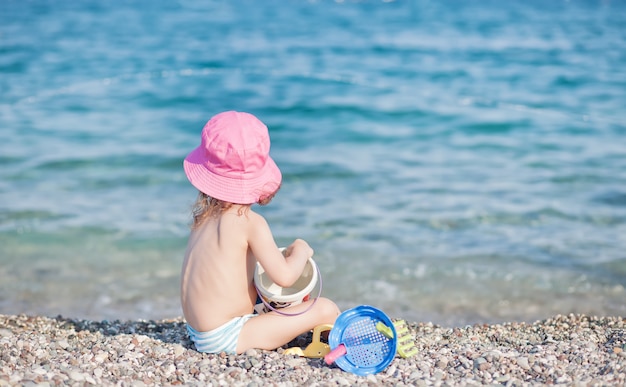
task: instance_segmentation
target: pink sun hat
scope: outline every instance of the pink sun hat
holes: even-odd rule
[[[227,111],[213,116],[205,125],[201,134],[201,144],[184,159],[184,169],[187,176],[192,185],[202,192],[213,198],[237,204],[251,204],[256,203],[275,192],[280,186],[282,178],[281,172],[269,155],[270,143],[268,128],[257,118],[253,115],[245,112]]]

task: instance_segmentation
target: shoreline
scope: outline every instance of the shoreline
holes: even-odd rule
[[[426,322],[406,322],[419,352],[406,360],[397,356],[386,369],[375,375],[359,376],[325,364],[323,359],[312,359],[283,354],[284,348],[297,345],[305,347],[309,338],[301,335],[288,345],[273,351],[251,350],[242,355],[206,354],[197,352],[188,338],[182,318],[154,321],[94,321],[68,318],[19,315],[0,315],[0,386],[11,385],[201,385],[255,386],[346,385],[507,385],[626,385],[626,317],[600,317],[570,314],[557,316],[532,323],[477,324],[472,326],[448,328]]]

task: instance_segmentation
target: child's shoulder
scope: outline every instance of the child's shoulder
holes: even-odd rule
[[[250,225],[254,227],[263,226],[269,227],[267,221],[265,217],[251,209],[250,208],[248,212],[246,215],[247,221]]]
[[[265,221],[265,219],[262,215],[250,208],[247,215],[248,215],[248,218],[253,221]]]

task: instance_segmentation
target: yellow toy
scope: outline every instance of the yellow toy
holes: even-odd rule
[[[294,355],[306,357],[311,358],[322,358],[330,352],[330,348],[328,344],[321,342],[321,333],[325,331],[329,331],[333,328],[333,324],[325,324],[314,327],[312,341],[303,351],[300,347],[292,347],[285,350],[284,353],[286,355]]]
[[[403,358],[407,358],[413,356],[417,354],[418,350],[415,346],[412,338],[409,334],[408,328],[404,320],[399,320],[394,322],[394,326],[396,330],[398,336],[397,347],[397,354]],[[378,322],[376,326],[377,330],[384,334],[387,338],[393,339],[393,333],[390,328],[385,325],[381,322]]]

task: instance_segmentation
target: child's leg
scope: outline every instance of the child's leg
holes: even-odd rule
[[[240,333],[237,346],[237,353],[242,353],[251,348],[265,349],[270,350],[275,349],[289,342],[299,335],[311,330],[318,325],[325,324],[333,324],[340,312],[335,303],[326,298],[318,298],[314,306],[305,313],[295,316],[284,316],[275,312],[271,312],[257,316],[248,320],[244,325]],[[283,312],[292,314],[306,310],[314,300],[310,300],[297,306],[284,309]]]

